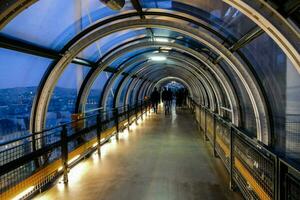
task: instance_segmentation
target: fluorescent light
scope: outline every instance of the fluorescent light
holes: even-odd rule
[[[168,42],[170,41],[166,38],[154,38],[154,41],[159,42]]]
[[[166,59],[166,57],[162,56],[154,56],[149,58],[153,61],[165,61]]]
[[[162,47],[161,50],[172,50],[172,48],[170,47]]]

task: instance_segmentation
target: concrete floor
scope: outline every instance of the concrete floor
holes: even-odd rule
[[[207,200],[214,199],[241,199],[241,196],[230,191],[228,185],[228,176],[226,171],[220,160],[212,156],[211,148],[208,143],[203,141],[203,137],[198,132],[191,114],[185,110],[177,111],[173,110],[172,115],[166,117],[162,114],[153,114],[145,120],[138,126],[129,132],[120,133],[120,141],[112,141],[106,144],[102,148],[102,155],[100,159],[96,153],[89,158],[72,168],[69,174],[69,183],[66,187],[60,180],[51,188],[38,196],[34,199],[54,200],[58,199],[85,200],[95,199],[116,200],[122,199],[135,200],[172,200],[203,199]]]

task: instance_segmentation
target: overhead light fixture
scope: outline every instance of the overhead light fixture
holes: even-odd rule
[[[159,42],[168,42],[170,41],[166,38],[154,38],[154,41]]]
[[[165,61],[167,58],[163,56],[153,56],[149,58],[153,61]]]
[[[100,0],[100,2],[101,2],[111,9],[116,10],[120,10],[124,7],[125,3],[125,0]]]
[[[170,47],[162,47],[161,50],[168,50],[166,51],[171,50],[173,49]]]

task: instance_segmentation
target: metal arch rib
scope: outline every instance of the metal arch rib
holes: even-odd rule
[[[88,45],[94,42],[98,39],[115,32],[135,28],[146,28],[144,27],[152,28],[164,28],[176,31],[189,36],[201,42],[215,51],[219,53],[234,70],[242,81],[251,100],[255,115],[258,118],[257,123],[258,139],[265,143],[269,143],[269,131],[268,116],[265,104],[265,101],[262,97],[260,89],[258,88],[255,80],[249,79],[251,73],[244,69],[239,61],[221,44],[205,33],[196,30],[186,25],[180,24],[165,20],[149,19],[143,20],[131,20],[126,22],[126,26],[124,28],[124,22],[117,23],[94,32],[84,38],[71,48],[57,64],[49,75],[41,92],[41,99],[38,103],[36,111],[36,125],[35,123],[36,130],[41,130],[43,126],[45,114],[45,110],[48,104],[49,96],[53,90],[53,86],[56,82],[58,77],[66,66],[73,58],[76,55]],[[250,84],[253,89],[251,90],[248,84]]]
[[[198,94],[200,93],[204,96],[206,96],[206,99],[208,99],[207,93],[205,88],[197,78],[197,77],[192,74],[194,73],[192,73],[186,69],[176,66],[177,70],[173,70],[169,73],[173,73],[174,76],[184,77],[186,79],[193,85],[194,89],[193,91],[199,91],[197,92]],[[146,72],[142,72],[140,73],[144,73],[145,76],[150,77],[151,75],[153,76],[154,71],[158,71],[160,70],[160,66],[156,66],[155,68],[149,68]],[[133,86],[128,89],[130,90],[135,87],[136,82]],[[170,69],[174,68],[173,64],[171,67],[165,67]],[[128,99],[129,97],[127,95],[126,99],[126,103],[128,103]],[[135,93],[133,97],[134,99],[135,95]],[[162,73],[158,74],[161,75],[162,75]],[[203,92],[206,94],[206,95],[203,94]],[[156,74],[155,77],[157,77]],[[198,82],[199,84],[196,83]],[[146,69],[145,67],[144,69]],[[151,77],[150,79],[152,79]]]
[[[232,119],[234,124],[239,125],[239,117],[238,100],[232,85],[231,85],[229,80],[224,73],[224,72],[217,67],[210,61],[208,59],[198,52],[189,48],[185,47],[185,46],[174,43],[172,43],[164,44],[165,47],[170,47],[177,51],[183,52],[188,54],[206,66],[217,79],[220,84],[223,88],[225,92],[231,108],[233,111],[232,115]],[[135,43],[130,47],[129,45],[125,45],[124,49],[128,47],[128,50],[135,50],[134,46],[138,47],[143,48],[143,44],[141,43]],[[162,46],[158,43],[150,42],[144,45],[147,46],[157,47]],[[85,97],[85,95],[82,95],[82,91],[86,85],[86,80],[85,80],[80,91],[79,99]],[[90,75],[87,75],[86,79],[89,79],[92,73],[94,73],[92,70]],[[116,55],[119,53],[115,52],[110,54],[114,55]],[[84,102],[84,100],[79,101]],[[84,103],[79,104],[84,105]],[[100,63],[104,63],[104,60],[103,62]]]
[[[198,77],[204,84],[208,89],[213,91],[214,95],[210,95],[214,100],[216,96],[217,102],[217,103],[220,107],[220,93],[219,88],[215,88],[215,85],[213,85],[207,76],[210,76],[204,72],[201,68],[197,68],[195,64],[193,63],[188,62],[189,58],[187,59],[179,59],[175,56],[171,54],[169,55],[167,54],[166,56],[171,60],[177,62],[182,62],[189,66],[189,67],[193,67],[195,70],[195,75],[199,73],[199,72],[203,75]],[[129,66],[134,63],[142,61],[146,55],[141,55],[141,59],[140,56],[133,60],[121,69],[120,70],[117,74],[115,74],[113,79],[112,79],[110,83],[104,92],[104,98],[102,98],[101,106],[104,107],[106,106],[107,96],[108,96],[108,92],[111,88],[114,80],[117,79],[118,75],[119,75],[125,70],[127,66]],[[210,88],[208,85],[209,82]],[[211,79],[213,78],[211,77],[210,77]],[[181,55],[176,55],[179,56]]]

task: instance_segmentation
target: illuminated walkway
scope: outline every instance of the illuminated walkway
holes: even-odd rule
[[[64,187],[64,184],[58,183],[53,187],[47,191],[36,197],[36,199],[104,199],[153,200],[168,199],[172,200],[176,199],[180,200],[185,199],[240,199],[240,197],[230,191],[228,185],[228,176],[223,165],[220,160],[212,157],[211,148],[203,141],[203,137],[198,133],[192,115],[186,110],[177,111],[177,115],[174,110],[172,116],[166,117],[162,114],[148,116],[146,120],[129,133],[121,133],[119,142],[113,141],[104,145],[102,149],[102,157],[99,161],[97,154],[79,164],[71,170],[69,178],[70,178],[68,187]]]

